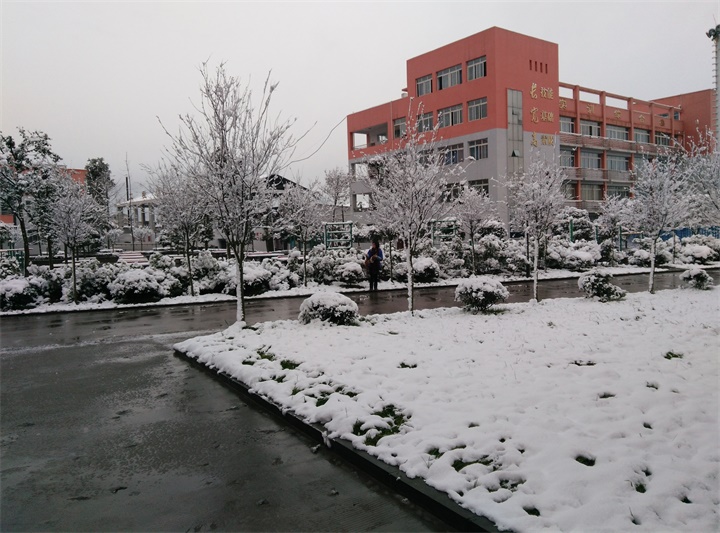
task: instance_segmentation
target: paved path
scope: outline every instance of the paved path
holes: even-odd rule
[[[239,399],[235,393],[173,355],[171,345],[196,333],[137,335],[129,327],[128,335],[54,345],[37,346],[39,339],[34,339],[30,348],[5,348],[0,353],[0,463],[1,467],[0,531],[443,531],[447,526],[335,457],[329,450],[322,448],[313,453],[314,441]],[[152,321],[144,317],[143,324],[152,329]],[[6,331],[3,317],[3,345]]]

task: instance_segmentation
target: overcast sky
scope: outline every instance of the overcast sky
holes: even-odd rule
[[[158,116],[171,131],[177,130],[177,115],[193,111],[192,102],[199,102],[200,64],[209,59],[212,67],[225,60],[228,72],[257,87],[270,72],[279,85],[273,105],[276,114],[297,119],[296,133],[312,128],[298,149],[296,159],[309,158],[290,167],[284,175],[306,182],[334,167],[347,165],[345,115],[398,98],[405,85],[405,60],[496,25],[559,44],[560,80],[643,100],[713,88],[713,44],[705,33],[720,23],[720,1],[697,2],[482,2],[91,2],[43,2],[0,0],[2,47],[1,112],[0,129],[4,135],[17,135],[17,127],[48,133],[55,151],[70,168],[83,168],[89,158],[102,157],[109,163],[116,181],[124,184],[127,160],[136,195],[146,177],[141,165],[156,165],[168,140],[158,122]]]

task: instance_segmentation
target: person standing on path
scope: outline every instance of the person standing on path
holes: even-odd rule
[[[373,239],[371,247],[366,254],[365,264],[368,271],[370,291],[377,291],[379,275],[384,257],[382,250],[377,239]]]

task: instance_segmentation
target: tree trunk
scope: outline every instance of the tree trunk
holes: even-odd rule
[[[654,284],[655,262],[655,254],[657,237],[653,237],[650,248],[650,266],[649,287],[649,291],[652,295],[654,292]]]
[[[53,242],[51,238],[48,238],[47,241],[48,248],[49,268],[52,269],[54,268],[54,256],[53,245],[52,247]]]
[[[408,238],[408,245],[406,248],[407,257],[408,273],[407,272],[408,280],[408,309],[413,316],[414,314],[414,276],[411,251],[412,247],[412,241]]]
[[[72,269],[73,291],[73,302],[77,304],[78,300],[77,288],[76,267],[76,248],[72,246],[71,250],[72,258]]]
[[[536,236],[534,239],[534,261],[533,284],[533,299],[539,302],[538,293],[539,264],[539,238]]]
[[[30,255],[29,254],[29,244],[25,221],[23,217],[17,217],[20,225],[22,240],[23,240],[24,256],[24,275],[26,278],[29,274],[28,267]]]
[[[244,274],[242,266],[243,266],[244,254],[244,245],[242,243],[233,247],[233,251],[236,257],[236,282],[237,284],[236,289],[237,305],[236,322],[244,322],[245,311],[244,292]]]
[[[304,238],[303,243],[303,286],[307,288],[307,271],[306,248],[307,248],[306,244],[306,240]]]
[[[191,258],[190,247],[191,245],[190,240],[187,234],[185,240],[186,244],[185,249],[188,268],[190,288],[190,292],[191,296],[195,296],[194,288],[193,269],[192,271]]]
[[[471,220],[470,225],[470,230],[471,236],[470,234],[471,249],[472,269],[473,275],[477,275],[476,256],[474,237],[474,226]]]

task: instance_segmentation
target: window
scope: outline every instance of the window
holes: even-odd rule
[[[456,125],[462,123],[462,105],[458,105],[446,108],[438,110],[438,124],[440,128]]]
[[[400,138],[406,136],[406,118],[402,117],[393,121],[394,131],[394,138]]]
[[[444,153],[444,165],[456,164],[464,161],[464,148],[463,144],[456,144],[447,147]]]
[[[630,195],[630,186],[612,185],[608,185],[607,193],[607,197],[616,196],[623,198],[628,198]]]
[[[596,152],[582,151],[581,156],[581,168],[588,169],[601,169],[601,154]]]
[[[650,143],[650,133],[648,130],[640,129],[634,129],[634,138],[635,142],[640,143]]]
[[[659,132],[655,132],[655,144],[665,146],[670,146],[670,136],[664,133]]]
[[[488,98],[484,97],[479,99],[468,102],[468,120],[472,121],[480,119],[487,118],[487,99]]]
[[[444,70],[437,72],[437,87],[439,91],[462,83],[462,69],[461,65],[457,65]]]
[[[627,128],[619,126],[607,125],[606,128],[606,133],[607,137],[611,139],[624,140],[629,140],[629,131]]]
[[[484,192],[485,194],[489,194],[489,179],[480,179],[476,180],[468,181],[468,187],[475,189],[479,192]]]
[[[603,184],[583,183],[581,186],[581,194],[582,200],[589,201],[603,201]]]
[[[615,171],[629,171],[629,157],[622,155],[615,155],[607,154],[607,169]]]
[[[489,156],[489,147],[487,137],[482,139],[475,140],[468,142],[469,156],[477,160],[483,159],[487,159]]]
[[[417,126],[418,132],[430,131],[433,130],[434,125],[433,122],[433,115],[430,111],[429,113],[425,113],[418,116],[417,122]]]
[[[562,191],[565,198],[569,200],[577,200],[576,186],[576,182],[572,181],[565,181],[562,185]]]
[[[570,149],[560,149],[560,165],[563,167],[575,167],[575,151]]]
[[[468,81],[487,76],[487,72],[486,55],[472,60],[467,63],[467,77]]]
[[[416,80],[416,90],[417,96],[421,96],[432,92],[432,75],[427,75]]]
[[[575,133],[575,119],[568,117],[560,116],[560,132],[565,133]]]
[[[600,135],[600,123],[592,121],[581,120],[581,134],[583,135],[599,137]]]

